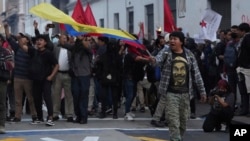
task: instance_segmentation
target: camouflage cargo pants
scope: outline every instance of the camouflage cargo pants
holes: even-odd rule
[[[184,93],[180,94],[168,92],[167,95],[162,95],[161,99],[162,98],[165,102],[166,100],[166,109],[165,107],[166,116],[168,123],[170,135],[170,141],[181,141],[183,140],[183,136],[186,129],[186,123],[189,117],[190,111],[190,102],[189,95],[188,93]]]

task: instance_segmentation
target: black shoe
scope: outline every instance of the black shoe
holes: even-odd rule
[[[41,121],[37,119],[39,118],[34,117],[33,116],[31,124],[33,125],[38,124],[42,123],[41,122]]]
[[[145,107],[141,107],[140,110],[140,112],[144,113],[145,111]]]
[[[221,124],[220,124],[215,127],[215,131],[219,132],[219,130],[220,132],[222,127]]]
[[[37,119],[41,122],[44,122],[44,119],[43,118],[39,118]]]
[[[131,111],[135,112],[136,110],[136,108],[132,108]]]
[[[100,112],[98,116],[100,119],[101,117],[101,119],[106,117],[106,114],[102,112]]]
[[[88,115],[90,116],[94,115],[94,111],[90,110],[92,111],[88,111]]]
[[[111,114],[112,112],[112,108],[110,108],[106,110],[105,113],[107,114]]]
[[[16,117],[11,121],[16,123],[21,121],[21,119],[20,118],[16,118]]]
[[[67,120],[67,122],[73,122],[73,120],[74,122],[73,117],[68,117]]]
[[[15,112],[14,111],[10,111],[10,117],[12,120],[15,116]]]
[[[80,123],[81,119],[79,117],[76,117],[75,121],[74,119],[74,123]]]
[[[59,120],[59,116],[55,116],[54,118],[53,116],[53,121],[58,121]]]
[[[87,118],[83,118],[80,120],[80,124],[87,124]]]
[[[6,121],[11,121],[11,117],[10,116],[6,116]]]
[[[165,120],[164,125],[167,126],[168,126],[168,124]]]
[[[153,120],[151,120],[151,124],[155,126],[156,127],[165,127],[165,126],[164,122]]]
[[[113,117],[113,119],[118,119],[118,118],[117,114],[114,114]]]
[[[195,113],[191,113],[190,118],[192,119],[196,119],[196,114]]]

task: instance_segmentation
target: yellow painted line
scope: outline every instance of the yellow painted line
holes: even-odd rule
[[[155,138],[143,137],[133,137],[142,141],[167,141],[169,140],[164,140]]]
[[[1,139],[0,141],[26,141],[22,138],[4,138],[6,139]]]

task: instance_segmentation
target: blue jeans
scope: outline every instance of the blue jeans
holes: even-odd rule
[[[88,116],[88,98],[89,94],[90,80],[90,76],[77,76],[72,78],[72,92],[74,104],[74,110],[77,117],[82,118],[87,118]]]
[[[131,105],[135,96],[136,96],[135,89],[135,82],[133,80],[125,79],[124,80],[124,95],[126,99],[125,106],[125,113],[129,113],[130,111]]]

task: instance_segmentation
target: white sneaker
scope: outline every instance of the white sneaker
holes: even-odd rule
[[[5,134],[6,132],[5,133],[5,128],[2,126],[0,126],[0,134]]]
[[[53,121],[52,120],[48,120],[46,124],[48,126],[54,126],[55,125]]]
[[[127,113],[131,115],[129,116],[133,116],[131,117],[135,118],[135,114],[131,112]]]
[[[39,124],[41,123],[40,119],[39,121],[38,118],[34,118],[31,123],[32,125]]]
[[[135,119],[128,113],[127,112],[124,118],[124,120],[133,121]]]

